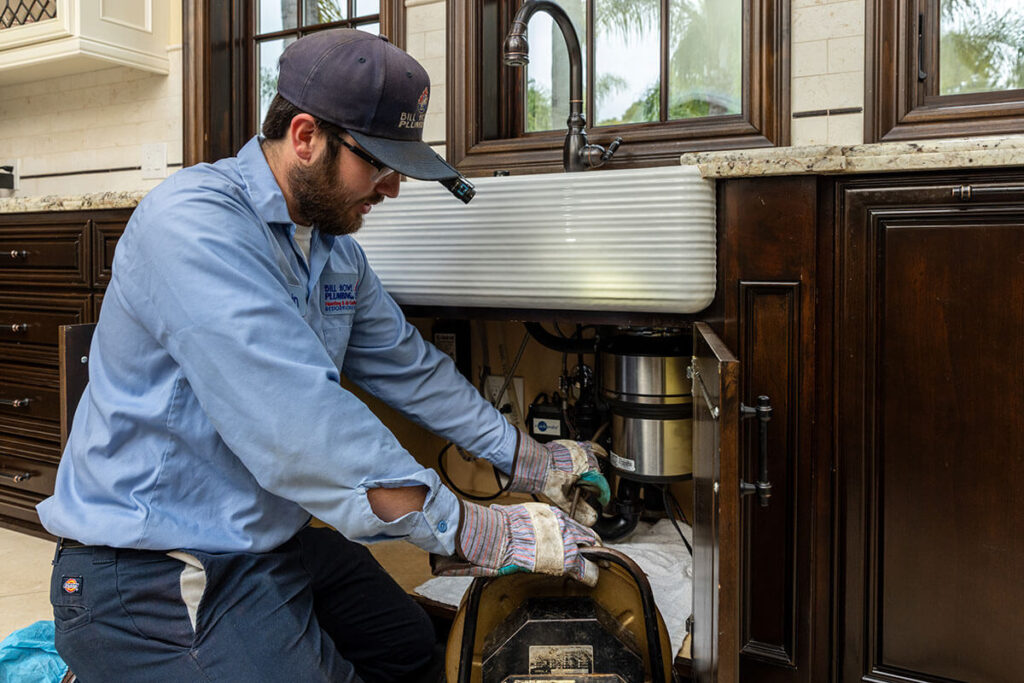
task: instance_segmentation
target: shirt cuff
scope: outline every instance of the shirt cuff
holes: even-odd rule
[[[504,429],[498,448],[487,458],[493,465],[506,474],[511,474],[514,462],[518,431],[516,427],[506,420],[503,419]]]

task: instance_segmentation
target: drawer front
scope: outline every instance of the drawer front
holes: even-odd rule
[[[0,491],[7,492],[14,491],[37,494],[45,497],[53,494],[57,465],[23,457],[6,452],[6,449],[0,449]]]
[[[88,220],[73,224],[43,224],[0,228],[0,284],[71,284],[86,287],[90,284],[88,253]]]
[[[14,519],[30,523],[30,526],[41,528],[39,519],[35,507],[40,502],[48,496],[28,491],[24,491],[0,485],[0,517]]]
[[[44,440],[59,440],[59,417],[60,413],[59,378],[56,371],[49,372],[39,369],[0,364],[0,430],[6,434]]]
[[[109,283],[112,271],[112,265],[115,248],[118,241],[124,230],[127,216],[122,220],[93,220],[94,229],[93,250],[93,286],[102,287]]]
[[[89,294],[22,294],[0,293],[0,352],[5,358],[52,364],[57,364],[58,329],[60,325],[85,323],[91,320],[91,302]]]

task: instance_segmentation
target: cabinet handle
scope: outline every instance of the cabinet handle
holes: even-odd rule
[[[772,409],[770,398],[762,395],[758,397],[756,407],[741,406],[741,418],[754,418],[758,419],[759,445],[759,453],[758,462],[759,466],[758,479],[755,483],[740,481],[741,496],[757,494],[761,507],[767,507],[771,497],[772,485],[769,480],[768,473],[768,439],[767,435],[768,423],[771,419]]]
[[[32,477],[34,473],[23,471],[9,471],[4,469],[0,469],[0,478],[8,479],[15,483],[19,483]]]
[[[21,399],[0,399],[0,405],[10,406],[14,408],[23,408],[28,406],[32,400],[31,398],[23,398]]]
[[[13,260],[26,259],[29,253],[27,250],[11,250],[9,253],[9,257]]]
[[[25,333],[28,329],[29,325],[25,323],[12,323],[9,328],[12,333]]]
[[[968,202],[974,199],[998,199],[1003,198],[1012,199],[1017,197],[1024,196],[1024,186],[1011,186],[989,187],[984,186],[978,187],[970,185],[962,185],[953,188],[951,193],[953,198],[964,202]]]

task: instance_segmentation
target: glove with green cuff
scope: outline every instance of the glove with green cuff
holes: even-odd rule
[[[606,505],[611,497],[607,480],[600,472],[596,454],[607,455],[602,447],[592,442],[577,442],[569,440],[559,440],[542,444],[520,431],[509,490],[536,494],[566,512],[570,512],[574,497],[573,487],[590,490],[596,494],[600,505]],[[592,526],[597,520],[597,510],[582,500],[578,500],[572,517],[586,526]]]
[[[480,576],[496,576],[519,572],[535,572],[556,575],[568,575],[590,586],[596,585],[599,568],[579,553],[579,547],[598,545],[600,541],[594,532],[573,520],[556,508],[540,503],[528,503],[509,506],[493,505],[485,507],[461,500],[461,514],[456,553],[470,565],[449,564],[435,565],[435,571],[440,574]]]

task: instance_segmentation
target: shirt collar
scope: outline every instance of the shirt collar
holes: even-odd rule
[[[238,167],[253,206],[266,223],[292,224],[283,194],[268,164],[260,144],[260,136],[254,136],[242,147],[237,156]]]

